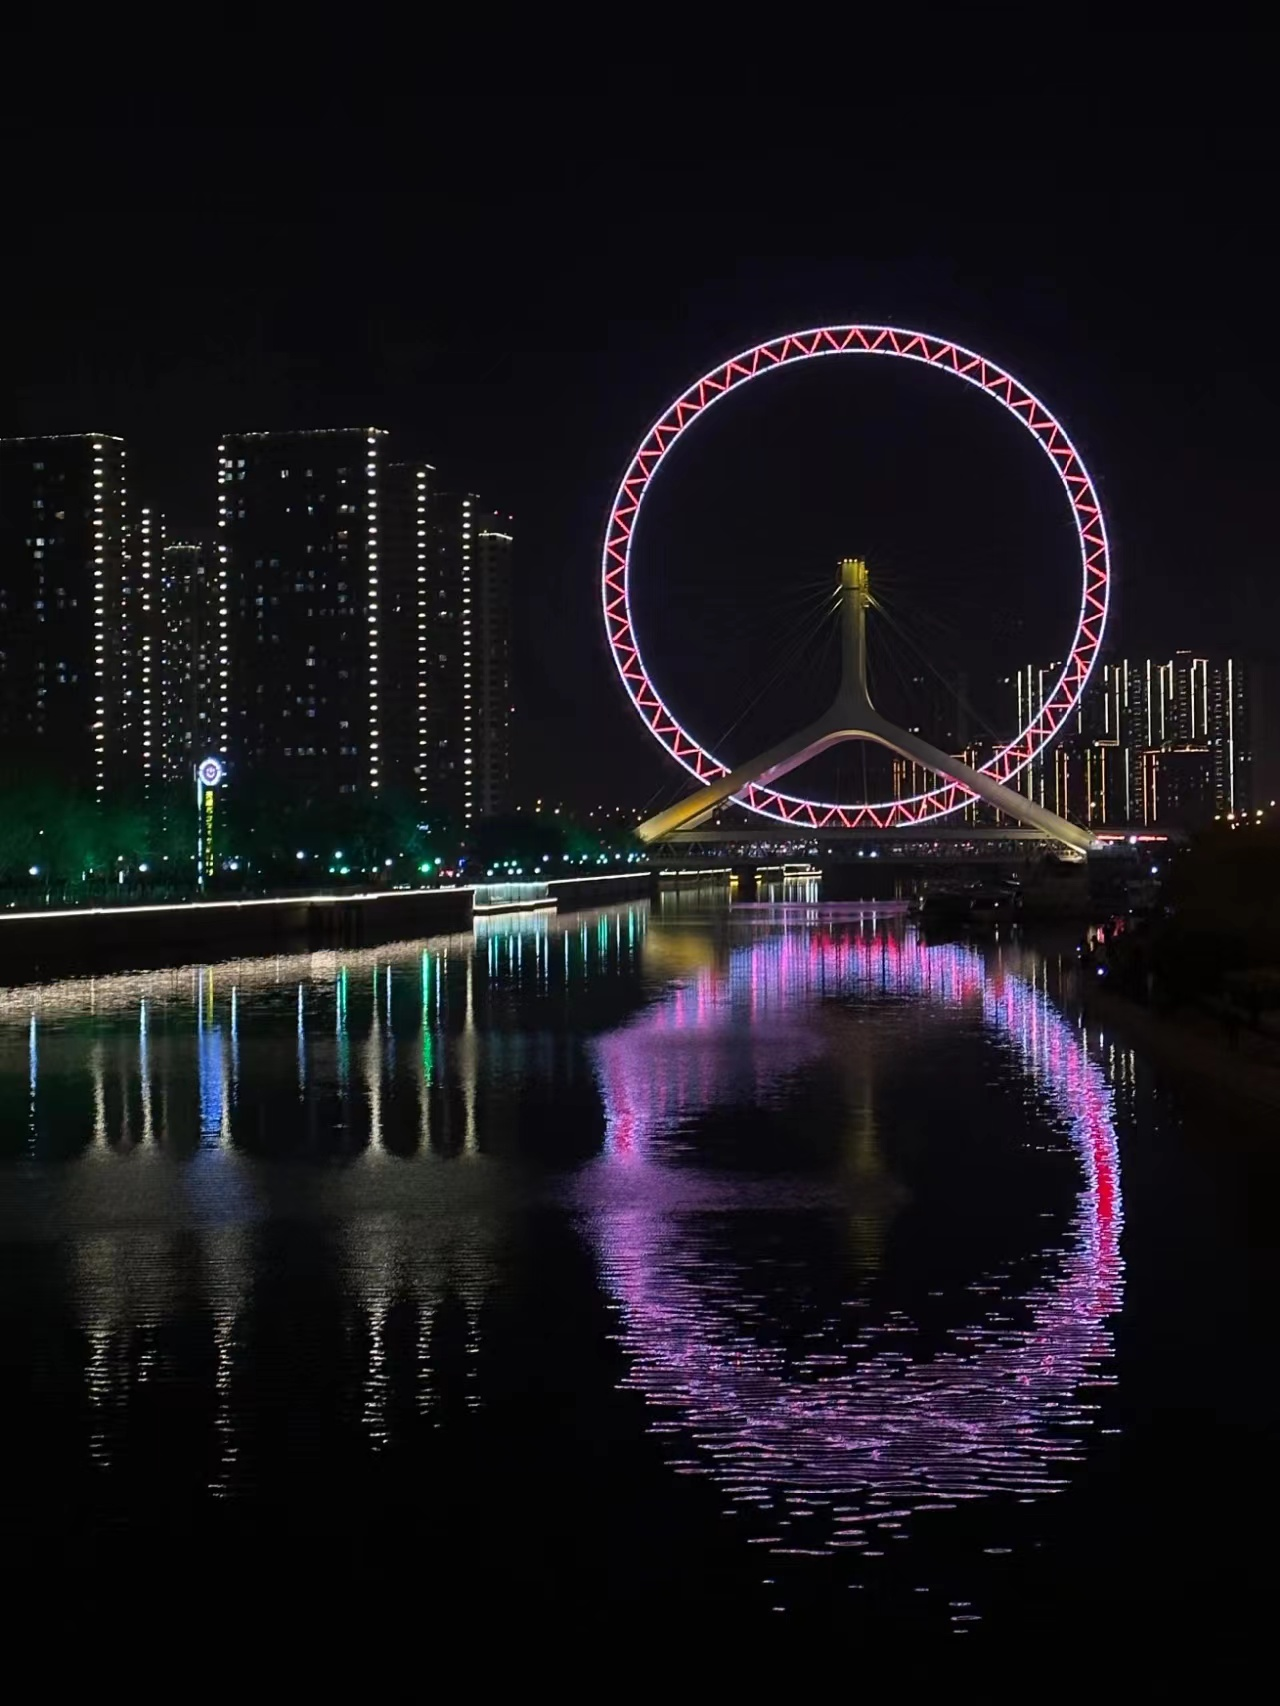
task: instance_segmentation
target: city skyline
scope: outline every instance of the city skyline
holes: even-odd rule
[[[1027,795],[1084,823],[1144,827],[1173,822],[1186,829],[1203,829],[1214,821],[1253,815],[1257,802],[1255,781],[1256,697],[1248,663],[1236,657],[1208,655],[1185,647],[1168,659],[1114,658],[1100,666],[1062,739],[1025,771],[1020,781]],[[1048,693],[1055,671],[1027,665],[1013,683],[1020,718]]]
[[[430,465],[389,462],[381,428],[227,434],[216,446],[216,494],[205,539],[169,540],[163,510],[135,500],[126,483],[127,446],[106,434],[0,440],[0,614],[7,626],[0,652],[0,727],[10,772],[53,780],[113,804],[128,798],[166,814],[185,793],[202,758],[217,756],[233,790],[311,810],[333,796],[375,796],[384,786],[443,824],[466,828],[511,806],[510,582],[512,522],[471,492],[443,492]]]
[[[169,540],[163,511],[129,497],[125,443],[106,433],[4,441],[7,565],[19,554],[33,575],[32,636],[57,631],[57,612],[79,610],[84,669],[66,680],[67,662],[38,644],[22,647],[25,673],[6,661],[0,710],[10,735],[22,728],[19,700],[30,699],[33,729],[43,729],[54,700],[52,751],[72,782],[92,776],[94,793],[137,791],[149,799],[186,784],[199,757],[214,752],[228,764],[233,782],[266,782],[301,800],[390,786],[412,796],[423,812],[464,829],[530,801],[541,789],[511,776],[511,523],[476,497],[443,491],[434,464],[389,459],[382,429],[306,429],[226,435],[218,443],[215,529],[205,541]],[[1253,811],[1257,700],[1250,661],[1179,648],[1168,660],[1120,658],[1110,644],[1064,734],[1017,779],[1026,796],[1084,825],[1194,827]],[[974,732],[967,671],[948,681],[916,673],[911,726],[972,764],[990,755]],[[1020,728],[1045,698],[1062,665],[1051,661],[1006,677]],[[18,536],[13,519],[29,507],[34,528],[54,490],[70,490],[75,507],[61,534]],[[57,701],[78,692],[82,720],[100,699],[88,742],[77,745]],[[896,759],[890,769],[892,798],[906,798],[926,784],[917,766]],[[314,601],[318,590],[334,604],[269,620],[289,591]],[[75,581],[75,550],[94,558],[93,586]],[[0,588],[11,621],[19,593],[11,567]],[[340,574],[323,554],[336,518]],[[350,686],[317,697],[298,688],[332,680]],[[329,633],[323,619],[347,614],[352,627]],[[254,529],[242,530],[246,492],[255,508]],[[384,695],[412,714],[380,715]],[[292,569],[270,553],[295,551]],[[304,736],[285,737],[295,717]],[[262,693],[281,699],[264,712]]]
[[[771,147],[701,140],[679,165],[659,162],[624,226],[606,217],[620,145],[584,156],[568,126],[491,185],[456,142],[435,149],[430,222],[405,219],[420,193],[407,162],[388,158],[376,184],[322,133],[300,132],[278,145],[285,220],[252,139],[191,135],[160,155],[121,144],[117,173],[90,195],[66,172],[67,226],[34,203],[32,264],[17,278],[24,338],[6,332],[5,436],[107,425],[131,445],[130,484],[165,510],[172,535],[193,538],[208,505],[206,450],[228,426],[293,429],[372,420],[390,430],[398,459],[445,464],[514,518],[523,543],[513,615],[518,633],[516,767],[533,791],[590,803],[589,779],[627,755],[641,800],[671,780],[666,762],[638,738],[601,646],[592,592],[603,520],[616,480],[650,419],[712,362],[790,327],[856,318],[922,325],[1001,358],[1058,412],[1103,480],[1117,563],[1110,641],[1121,655],[1167,655],[1187,644],[1276,658],[1267,436],[1270,352],[1245,335],[1266,317],[1272,263],[1248,210],[1266,199],[1266,157],[1226,132],[1204,145],[1183,131],[1159,133],[1160,170],[1146,151],[1094,149],[1088,243],[1045,200],[1047,150],[1032,143],[1016,157],[973,143],[863,142],[856,226],[827,188],[850,143],[838,131],[798,133]],[[676,468],[653,548],[680,580],[690,557],[733,525],[725,574],[763,591],[771,574],[826,576],[842,554],[865,554],[880,584],[889,566],[933,592],[949,572],[989,574],[988,586],[1027,582],[1026,604],[1000,620],[1037,623],[1037,562],[1057,544],[1035,531],[1037,491],[986,436],[968,450],[960,415],[931,418],[933,401],[866,392],[861,374],[845,399],[818,379],[786,419],[793,459],[768,423],[727,404],[687,468]],[[114,208],[127,195],[144,218],[170,207],[164,290],[155,289]],[[1001,654],[966,666],[986,680],[1056,656],[1064,636],[1046,610],[1044,635],[1000,635]],[[692,695],[700,662],[730,681],[753,665],[742,650],[722,666],[704,634],[686,661],[667,634],[671,690]],[[333,198],[357,200],[368,235],[359,258],[334,241]],[[101,256],[94,293],[73,292],[72,228]],[[736,460],[757,427],[768,436],[772,469]],[[895,191],[903,173],[935,188],[923,210]],[[1213,253],[1213,269],[1187,270],[1192,252]],[[917,494],[954,471],[928,506]],[[731,511],[760,499],[740,529]],[[528,258],[520,284],[505,256]],[[965,506],[994,479],[980,512]]]

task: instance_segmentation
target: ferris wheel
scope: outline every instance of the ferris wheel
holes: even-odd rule
[[[601,589],[604,620],[613,660],[630,699],[650,735],[700,784],[699,792],[640,827],[642,838],[653,841],[694,825],[728,799],[767,819],[802,829],[892,829],[945,817],[977,798],[1068,846],[1084,850],[1091,837],[1007,785],[1055,739],[1078,704],[1100,651],[1108,610],[1111,575],[1105,520],[1094,483],[1063,426],[1036,396],[998,364],[958,344],[920,332],[885,326],[845,325],[805,330],[758,344],[710,370],[675,399],[651,427],[622,478],[609,515],[603,551]],[[723,397],[787,365],[839,356],[891,358],[924,365],[987,393],[1029,432],[1051,463],[1069,506],[1079,551],[1079,610],[1064,664],[1054,686],[1018,733],[975,770],[889,723],[870,703],[865,670],[865,613],[871,601],[864,564],[843,564],[845,674],[836,701],[823,718],[746,764],[730,767],[679,721],[653,680],[632,612],[633,543],[643,506],[657,472],[689,431]],[[813,799],[780,791],[771,784],[825,748],[844,740],[871,740],[937,774],[937,785],[909,798],[850,802]]]

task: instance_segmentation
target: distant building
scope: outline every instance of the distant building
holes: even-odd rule
[[[126,493],[126,451],[123,441],[108,434],[85,434],[0,440],[0,763],[48,775],[98,798],[128,784],[131,708],[125,697]]]
[[[511,810],[511,609],[513,540],[509,519],[487,509],[475,494],[434,493],[429,497],[419,593],[418,762],[419,797],[425,811],[463,828]]]
[[[224,589],[227,678],[225,753],[231,787],[248,787],[293,803],[376,791],[382,781],[384,720],[392,709],[385,705],[381,670],[380,517],[384,433],[374,428],[228,434],[218,451],[220,573]]]
[[[463,500],[471,504],[475,533],[470,572],[470,629],[468,633],[468,590],[464,583],[463,614],[463,664],[464,730],[464,764],[468,821],[503,814],[511,808],[512,682],[512,536],[510,519],[482,508],[476,500]]]
[[[1132,732],[1142,776],[1133,822],[1194,828],[1215,819],[1252,810],[1253,804],[1252,692],[1249,668],[1239,659],[1179,651],[1167,663],[1135,665],[1142,687],[1139,725]]]
[[[1187,830],[1202,828],[1214,821],[1217,803],[1213,756],[1210,748],[1204,745],[1182,746],[1171,744],[1161,748],[1143,750],[1139,756],[1142,769],[1141,816],[1139,820],[1146,827],[1172,826]]]
[[[136,510],[127,528],[122,615],[122,683],[120,733],[123,767],[130,792],[146,801],[168,807],[191,782],[196,764],[206,755],[223,752],[226,743],[225,688],[227,669],[222,591],[217,550],[210,544],[167,540],[164,517],[153,508]]]
[[[163,699],[163,655],[165,620],[161,597],[161,561],[164,538],[163,517],[153,508],[140,508],[126,513],[124,566],[121,593],[121,681],[118,733],[122,777],[130,794],[145,798],[154,796],[160,783],[160,750],[164,736]]]
[[[896,801],[915,800],[938,789],[940,780],[935,772],[913,761],[894,754],[890,760],[891,796]],[[961,748],[953,742],[945,749],[949,755],[977,770],[994,755],[991,745],[971,742]],[[971,796],[950,818],[952,824],[997,821],[1000,816]]]
[[[1169,660],[1117,660],[1096,671],[1081,702],[1056,740],[1019,775],[1017,785],[1040,804],[1088,826],[1161,826],[1194,829],[1216,818],[1253,809],[1253,761],[1250,675],[1242,661],[1182,651]],[[1011,682],[1019,728],[1032,721],[1052,692],[1062,668],[1026,666]]]
[[[425,810],[433,797],[431,727],[440,691],[440,668],[432,648],[433,610],[430,579],[433,468],[427,463],[391,462],[384,469],[380,505],[380,540],[382,644],[381,649],[382,676],[388,713],[383,722],[383,784]]]
[[[1243,814],[1256,808],[1255,746],[1259,692],[1251,668],[1237,659],[1228,658],[1215,666],[1210,680],[1209,703],[1209,721],[1215,756],[1215,797],[1219,812]]]
[[[1033,801],[1064,816],[1075,816],[1069,809],[1070,783],[1070,766],[1065,753],[1056,749],[1061,743],[1056,743],[1035,756],[1011,784]],[[1062,671],[1061,661],[1045,666],[1025,665],[1012,680],[1018,729],[1028,727],[1050,697]]]
[[[1098,670],[1080,705],[1058,736],[1032,759],[1011,784],[1041,806],[1089,827],[1123,819],[1127,791],[1117,729],[1117,703],[1122,688],[1111,670]],[[1053,693],[1064,668],[1060,660],[1047,666],[1027,665],[1010,680],[1017,729],[1033,722]]]
[[[224,746],[232,786],[275,790],[297,804],[343,794],[391,792],[412,800],[425,821],[450,822],[459,829],[509,807],[511,693],[511,529],[472,494],[440,494],[430,464],[389,460],[383,431],[364,429],[250,433],[225,437],[219,449],[219,594],[226,611],[219,643],[227,667]]]
[[[223,754],[226,746],[226,683],[229,671],[224,637],[224,609],[218,552],[206,542],[175,541],[162,545],[159,595],[160,631],[155,653],[159,684],[156,693],[155,777],[167,793],[190,783],[196,765],[206,756]]]

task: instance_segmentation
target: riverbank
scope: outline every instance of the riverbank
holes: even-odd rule
[[[1139,1047],[1158,1065],[1203,1092],[1224,1093],[1254,1109],[1280,1109],[1280,1041],[1272,1033],[1256,1031],[1241,1025],[1230,1031],[1220,1018],[1197,1009],[1184,1008],[1169,1012],[1156,1010],[1104,989],[1087,989],[1082,1002],[1087,1021],[1103,1025]]]
[[[471,929],[475,915],[477,888],[465,887],[335,893],[0,913],[0,984],[85,972],[152,969],[167,964],[264,952],[357,949]],[[549,880],[544,886],[547,905],[566,912],[649,896],[653,878],[648,870]]]

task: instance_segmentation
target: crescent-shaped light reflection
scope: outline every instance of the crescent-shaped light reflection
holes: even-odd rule
[[[688,976],[634,1020],[597,1040],[593,1051],[607,1118],[607,1157],[584,1188],[606,1282],[617,1302],[630,1386],[652,1406],[654,1428],[695,1443],[681,1468],[711,1475],[733,1502],[772,1512],[775,1548],[795,1551],[792,1515],[826,1514],[820,1548],[876,1545],[873,1523],[892,1526],[919,1512],[1000,1494],[1029,1498],[1063,1488],[1096,1415],[1095,1389],[1110,1382],[1111,1327],[1122,1298],[1120,1177],[1111,1088],[1079,1032],[1030,979],[964,945],[929,945],[912,934],[845,924],[766,933]],[[921,1354],[914,1324],[898,1315],[864,1327],[846,1310],[806,1334],[803,1355],[769,1341],[765,1308],[750,1306],[751,1276],[706,1259],[706,1207],[735,1207],[740,1180],[723,1180],[718,1198],[703,1172],[663,1160],[664,1138],[715,1106],[758,1100],[823,1046],[815,1008],[832,997],[905,998],[971,1012],[1033,1085],[1050,1128],[1071,1141],[1081,1180],[1067,1240],[1032,1262],[1020,1287],[994,1285],[976,1307],[970,1294],[941,1346]]]

